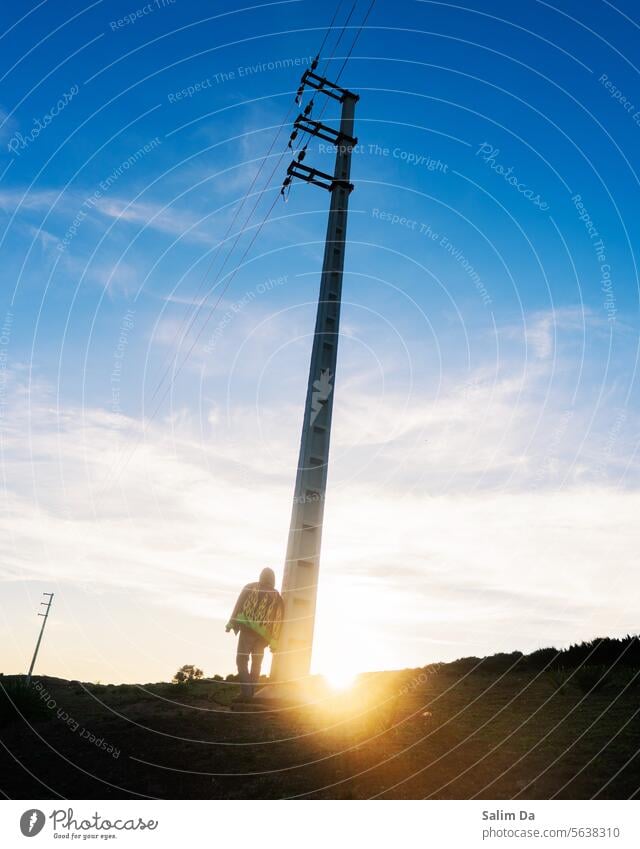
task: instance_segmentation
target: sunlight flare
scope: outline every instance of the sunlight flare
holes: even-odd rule
[[[324,673],[324,678],[331,689],[336,690],[345,690],[350,688],[354,684],[357,674],[356,672],[345,668],[338,668],[328,673]]]

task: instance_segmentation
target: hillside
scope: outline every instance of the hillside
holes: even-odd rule
[[[640,702],[638,640],[630,639],[596,641],[559,653],[551,649],[529,655],[497,655],[481,660],[473,658],[418,669],[364,674],[352,689],[336,694],[317,681],[310,704],[280,703],[262,711],[235,712],[229,706],[238,689],[232,682],[205,680],[182,686],[167,684],[107,686],[43,677],[34,679],[31,698],[16,698],[29,722],[18,716],[9,696],[16,694],[17,678],[1,677],[0,771],[3,791],[11,798],[125,798],[143,796],[166,798],[278,798],[304,796],[312,798],[471,798],[628,798],[640,789]]]

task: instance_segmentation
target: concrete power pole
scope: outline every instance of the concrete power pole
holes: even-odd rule
[[[280,683],[295,681],[309,674],[312,649],[330,441],[334,385],[335,381],[349,194],[353,188],[350,178],[352,148],[358,141],[353,137],[355,105],[359,97],[308,70],[302,77],[301,91],[305,86],[341,102],[342,108],[339,132],[307,117],[310,107],[296,120],[293,138],[301,131],[336,144],[335,168],[333,176],[301,164],[306,152],[306,145],[289,168],[282,192],[294,177],[325,188],[331,196],[321,281],[303,421],[301,441],[283,582],[285,613],[279,646],[272,665],[272,679]]]
[[[50,610],[54,594],[45,592],[43,595],[48,597],[48,601],[39,603],[41,607],[45,605],[46,609],[44,613],[38,613],[38,616],[43,617],[43,621],[36,645],[34,653],[27,676],[27,684],[30,683],[37,656],[41,643],[46,623]]]

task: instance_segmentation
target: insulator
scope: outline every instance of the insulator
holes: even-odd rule
[[[292,149],[292,142],[297,138],[298,134],[298,130],[296,129],[291,133],[288,145],[289,148]]]
[[[300,104],[301,98],[304,91],[304,85],[301,85],[298,89],[295,98],[295,102],[298,106]]]
[[[298,162],[302,162],[305,159],[306,155],[306,147],[302,150],[301,150],[298,156]]]
[[[319,55],[317,55],[313,60],[310,67],[310,70],[313,71],[317,68],[319,59]]]
[[[304,116],[307,117],[311,112],[313,108],[313,100],[311,100],[307,105],[304,110]]]
[[[290,186],[292,179],[289,175],[284,181],[280,193],[286,203],[288,199],[288,193],[290,190]]]

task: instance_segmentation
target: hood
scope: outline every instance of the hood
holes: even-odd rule
[[[262,570],[260,574],[259,581],[260,586],[266,588],[271,589],[275,589],[275,573],[271,568],[267,567]]]

